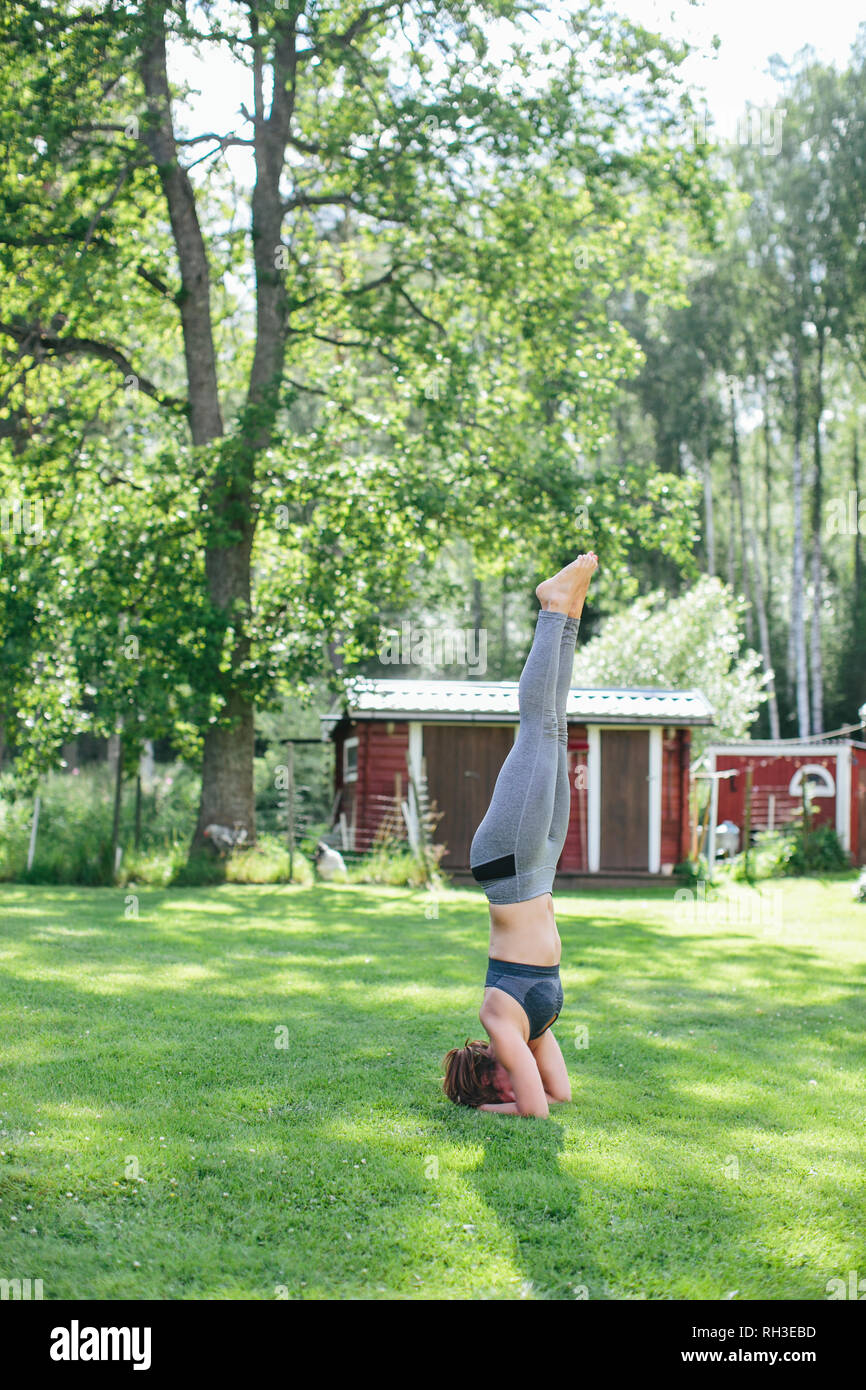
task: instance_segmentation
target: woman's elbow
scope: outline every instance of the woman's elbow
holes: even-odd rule
[[[552,1093],[547,1093],[547,1099],[550,1104],[556,1104],[569,1103],[573,1100],[570,1088],[561,1088]]]

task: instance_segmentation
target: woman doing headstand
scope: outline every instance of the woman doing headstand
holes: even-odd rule
[[[576,636],[586,594],[599,560],[593,553],[582,555],[535,590],[541,606],[530,651],[518,687],[520,723],[517,739],[498,775],[488,811],[475,832],[469,862],[489,901],[490,925],[489,967],[479,1017],[490,1043],[476,1040],[451,1050],[445,1058],[445,1093],[457,1103],[507,1114],[548,1116],[550,1103],[571,1100],[570,1084],[561,1051],[550,1029],[564,1004],[559,972],[561,945],[555,922],[551,892],[569,823],[570,791],[567,764],[566,700],[571,682]]]

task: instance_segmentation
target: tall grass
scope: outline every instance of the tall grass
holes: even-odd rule
[[[316,879],[311,853],[327,822],[312,820],[312,799],[300,828],[307,832],[291,858],[273,803],[273,759],[256,759],[257,843],[223,858],[210,850],[190,856],[189,847],[198,807],[201,777],[182,762],[158,767],[152,787],[142,793],[139,842],[136,846],[134,785],[128,783],[123,795],[119,842],[122,853],[116,874],[112,861],[114,778],[108,764],[95,764],[75,772],[48,774],[40,786],[40,811],[34,861],[28,871],[27,858],[34,808],[33,798],[17,793],[10,777],[0,778],[0,881],[97,886],[142,884],[162,888],[172,884],[203,885],[225,882],[257,884],[295,883],[308,886]],[[383,846],[349,866],[349,882],[420,886],[429,878],[423,863],[403,845]]]

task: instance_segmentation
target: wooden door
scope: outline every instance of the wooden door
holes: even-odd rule
[[[600,732],[600,785],[601,799],[600,868],[615,870],[647,870],[649,866],[649,731],[606,729]]]
[[[858,771],[858,851],[857,862],[861,865],[866,865],[866,768],[861,767]]]
[[[487,810],[498,773],[514,742],[514,728],[508,725],[493,726],[428,724],[423,726],[423,754],[426,764],[429,797],[442,815],[434,835],[435,843],[448,846],[441,863],[448,868],[468,868],[470,845],[476,829]]]

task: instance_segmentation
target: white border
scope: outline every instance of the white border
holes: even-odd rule
[[[648,815],[649,830],[648,839],[648,868],[650,873],[659,873],[661,864],[662,782],[663,756],[662,726],[651,727],[649,732]]]
[[[588,804],[588,847],[587,856],[589,872],[598,873],[600,866],[600,822],[601,788],[600,784],[601,762],[600,737],[601,725],[586,725],[588,745],[587,760]]]
[[[409,824],[407,828],[410,840],[416,845],[420,843],[420,830],[419,811],[414,788],[420,784],[423,756],[423,724],[419,721],[408,721],[408,741],[407,762],[410,784],[407,790],[406,804],[409,815]]]
[[[755,740],[737,743],[717,744],[708,745],[705,751],[714,755],[732,756],[739,755],[745,756],[773,754],[778,757],[824,756],[832,758],[840,747],[839,743],[827,744],[782,744],[769,740]],[[845,741],[841,746],[846,748],[850,746],[850,741]]]

